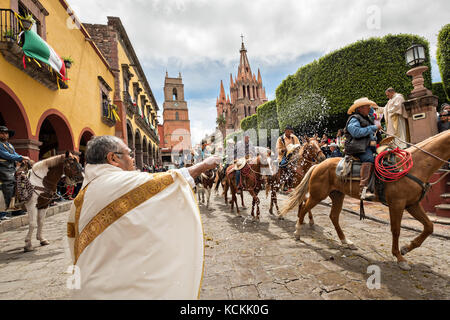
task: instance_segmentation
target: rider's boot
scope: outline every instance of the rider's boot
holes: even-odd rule
[[[360,173],[361,177],[360,184],[360,194],[361,200],[373,201],[376,197],[376,195],[368,190],[368,186],[374,166],[374,164],[367,162],[361,164],[361,168]]]

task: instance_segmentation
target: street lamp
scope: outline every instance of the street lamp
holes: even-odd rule
[[[415,67],[426,61],[425,50],[424,45],[414,44],[409,48],[408,48],[405,55],[407,64],[410,67]]]
[[[407,75],[412,77],[412,84],[414,88],[409,96],[409,100],[404,102],[404,107],[408,114],[409,142],[414,143],[418,143],[438,133],[437,128],[436,106],[438,105],[438,98],[432,94],[432,92],[424,86],[424,78],[422,74],[430,69],[429,67],[422,64],[427,60],[425,46],[418,44],[414,44],[406,50],[405,54],[406,64],[411,68],[407,73]]]
[[[416,98],[428,95],[432,92],[425,87],[424,86],[424,79],[422,73],[430,69],[426,66],[421,66],[422,63],[426,61],[425,48],[423,45],[418,44],[414,44],[409,48],[408,48],[405,54],[406,62],[408,66],[412,68],[407,73],[407,75],[412,77],[412,83],[414,88],[410,95],[410,98]]]

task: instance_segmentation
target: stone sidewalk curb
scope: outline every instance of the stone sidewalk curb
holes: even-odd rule
[[[366,209],[365,211],[366,219],[381,223],[387,225],[391,224],[388,220],[380,219],[368,214],[368,210]],[[442,238],[448,240],[450,239],[450,236],[435,231],[430,235],[432,236]],[[412,227],[408,226],[402,224],[401,227],[402,228],[420,233],[424,231],[417,228]],[[346,212],[350,213],[359,217],[360,213],[350,209],[345,208],[341,209]],[[323,201],[320,204],[331,208],[331,201],[330,203]],[[438,223],[440,222],[432,221],[434,223]],[[446,224],[448,223],[444,223],[442,224]]]
[[[0,222],[0,234],[5,232],[14,230],[29,224],[29,218],[27,214],[21,216],[13,217],[9,220]],[[73,201],[66,201],[55,206],[51,207],[47,210],[46,217],[47,218],[66,211],[70,210],[71,205]]]

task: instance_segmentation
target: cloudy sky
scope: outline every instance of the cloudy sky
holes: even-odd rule
[[[161,110],[163,106],[163,87],[166,69],[171,77],[177,77],[181,71],[185,88],[185,98],[188,103],[193,143],[198,143],[206,134],[214,132],[216,116],[215,102],[219,94],[220,80],[224,81],[225,89],[228,94],[230,73],[236,76],[242,33],[248,54],[253,73],[260,69],[269,100],[274,98],[276,89],[283,79],[296,72],[299,67],[309,63],[327,53],[359,40],[376,36],[381,37],[388,34],[411,33],[425,37],[430,43],[432,58],[432,74],[434,83],[440,81],[436,58],[437,35],[442,26],[449,23],[450,1],[444,0],[421,1],[417,0],[276,0],[258,0],[252,1],[227,0],[67,0],[81,22],[107,24],[107,16],[116,16],[121,18],[145,72]]]

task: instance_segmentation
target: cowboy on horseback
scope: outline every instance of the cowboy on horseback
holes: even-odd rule
[[[13,146],[8,142],[9,138],[14,136],[15,131],[9,129],[5,126],[0,126],[0,177],[1,189],[3,193],[5,204],[6,211],[14,211],[14,203],[13,199],[15,194],[15,184],[16,162],[21,162],[24,160],[30,160],[28,157],[17,154]],[[1,212],[1,220],[5,220],[6,212]]]
[[[249,134],[244,134],[244,140],[239,141],[235,146],[234,155],[235,153],[235,159],[236,185],[238,189],[238,193],[242,192],[243,187],[241,181],[241,171],[245,166],[246,162],[251,158],[256,157],[256,151],[254,146],[250,140]]]
[[[346,138],[345,147],[345,154],[359,158],[362,163],[360,173],[361,177],[360,184],[360,190],[361,200],[366,200],[371,201],[377,196],[368,190],[369,181],[374,168],[377,140],[377,131],[383,128],[380,123],[375,124],[369,116],[372,107],[378,108],[376,103],[366,98],[362,98],[355,101],[353,105],[349,108],[348,113],[350,116],[345,127],[344,132]]]
[[[287,125],[285,129],[285,133],[278,138],[276,148],[277,148],[279,169],[282,177],[285,177],[287,174],[287,166],[289,162],[288,159],[288,148],[291,144],[292,146],[296,145],[300,145],[299,139],[294,135],[294,131],[293,126]],[[281,179],[286,181],[289,186],[289,177]],[[286,184],[285,187],[286,190]]]

